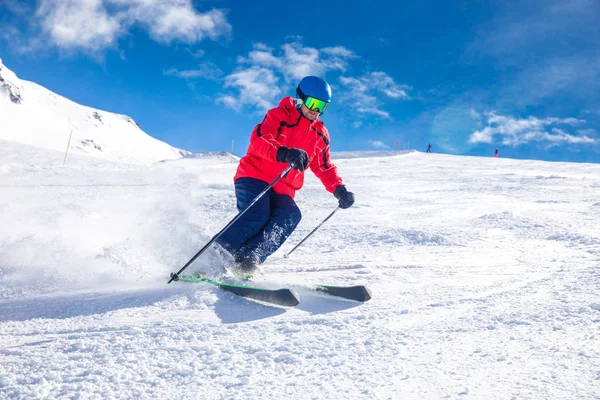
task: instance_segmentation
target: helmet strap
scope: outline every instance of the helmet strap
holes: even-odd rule
[[[299,86],[298,86],[296,90],[296,92],[301,100],[304,101],[308,96],[303,93]]]

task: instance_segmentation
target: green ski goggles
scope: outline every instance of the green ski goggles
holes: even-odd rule
[[[328,102],[317,99],[313,97],[308,97],[304,100],[304,104],[309,110],[314,111],[319,111],[321,114],[325,111],[329,104]]]

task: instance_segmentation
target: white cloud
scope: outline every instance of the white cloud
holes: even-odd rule
[[[169,43],[176,41],[187,43],[195,43],[207,37],[214,40],[229,34],[231,30],[224,11],[215,9],[200,14],[194,7],[191,0],[39,0],[34,21],[39,23],[42,38],[60,49],[69,51],[80,50],[92,53],[99,53],[110,48],[116,48],[118,40],[126,34],[136,25],[145,29],[153,40],[162,43]]]
[[[262,111],[265,111],[275,106],[277,99],[281,93],[279,86],[279,79],[272,70],[257,66],[245,69],[240,69],[226,77],[225,88],[232,88],[237,90],[239,94],[235,96],[228,94],[219,95],[218,101],[229,107],[239,111],[243,105],[250,105]]]
[[[405,89],[410,89],[406,86],[397,85],[392,78],[383,72],[373,72],[369,75],[367,75],[362,78],[368,85],[372,85],[373,88],[383,93],[389,97],[396,99],[403,98],[408,100],[409,97]]]
[[[373,148],[378,149],[390,149],[390,147],[386,145],[385,144],[384,142],[377,140],[369,140],[369,142]]]
[[[338,53],[345,52],[352,53],[340,46],[336,47],[337,54],[332,54],[329,52],[325,52],[309,47],[304,47],[298,43],[288,43],[283,46],[282,64],[285,66],[282,71],[288,81],[298,81],[308,75],[325,76],[328,71],[345,71],[348,65],[344,57],[340,57]]]
[[[198,58],[202,58],[205,54],[205,50],[201,49],[198,49],[193,51],[189,49],[186,50],[193,56],[191,57]]]
[[[346,89],[342,95],[342,101],[354,109],[358,113],[364,115],[374,115],[386,119],[390,118],[389,113],[381,109],[381,97],[388,97],[394,99],[408,99],[409,97],[406,91],[410,87],[396,84],[394,80],[390,76],[383,72],[372,72],[359,78],[347,77],[344,76],[340,77],[340,81]],[[378,94],[383,95],[378,98]]]
[[[560,128],[552,127],[552,125],[565,125],[576,126],[587,121],[571,118],[551,118],[539,119],[532,116],[524,119],[519,119],[503,116],[493,112],[485,113],[488,126],[472,133],[469,139],[469,143],[493,143],[499,139],[503,145],[516,147],[520,145],[532,142],[548,142],[555,145],[561,143],[578,144],[589,143],[587,144],[600,143],[598,139],[589,137],[587,133],[583,133],[578,130],[579,135],[573,135]]]
[[[320,50],[310,47],[305,47],[297,42],[283,44],[280,49],[279,54],[275,54],[275,49],[261,43],[257,43],[247,57],[239,57],[238,62],[242,64],[247,64],[265,67],[274,69],[283,74],[286,80],[291,82],[299,80],[304,77],[309,75],[324,76],[327,72],[336,70],[345,71],[348,65],[346,59],[355,58],[353,52],[341,46],[324,48]]]
[[[102,0],[41,0],[35,16],[41,21],[42,31],[49,36],[49,40],[60,48],[67,49],[77,47],[92,51],[113,47],[117,38],[124,32],[120,15],[109,15],[103,4]]]
[[[204,13],[199,13],[194,9],[191,0],[104,0],[108,3],[118,4],[126,7],[127,17],[131,23],[139,23],[147,29],[153,39],[159,42],[168,43],[174,41],[181,41],[187,43],[194,43],[208,37],[214,40],[229,33],[231,28],[223,11],[214,9]]]
[[[15,27],[6,23],[0,22],[0,38],[10,45],[17,53],[22,54],[31,53],[35,49],[39,47],[40,43],[39,39],[33,39],[29,40]]]
[[[488,127],[487,127],[483,129],[472,133],[469,139],[469,143],[492,143],[495,132],[492,128]]]
[[[283,61],[279,58],[274,55],[273,52],[274,49],[267,46],[261,43],[254,44],[254,50],[250,52],[246,58],[242,57],[238,57],[238,62],[261,66],[271,68],[281,68]]]
[[[585,129],[583,130],[579,130],[575,131],[580,135],[598,136],[598,132],[594,129]]]
[[[476,120],[480,120],[481,118],[481,116],[475,109],[471,108],[470,110],[469,108],[469,113],[470,117]]]
[[[165,75],[169,75],[174,76],[185,79],[199,78],[203,78],[211,80],[218,80],[223,76],[223,72],[214,63],[210,62],[206,62],[199,65],[197,69],[191,70],[180,70],[173,68],[170,69],[165,72]]]
[[[597,142],[597,140],[589,137],[586,135],[580,136],[576,136],[568,133],[561,129],[557,128],[552,129],[553,134],[544,133],[543,139],[553,142],[564,142],[572,144],[592,144]]]
[[[241,105],[250,105],[262,111],[275,106],[277,98],[282,92],[292,95],[297,84],[303,77],[311,75],[325,77],[332,84],[331,75],[344,73],[349,69],[350,63],[360,61],[360,57],[350,50],[342,46],[336,46],[319,49],[302,45],[296,37],[293,42],[286,43],[276,49],[263,43],[256,43],[248,54],[237,59],[239,65],[235,72],[226,78],[225,88],[234,89],[221,95],[220,100],[226,106],[239,110]],[[382,98],[405,99],[409,98],[407,91],[410,87],[397,84],[392,77],[383,72],[372,72],[359,77],[341,76],[342,87],[333,87],[333,98],[335,103],[349,105],[361,116],[373,115],[388,120],[391,114],[382,109]]]
[[[287,41],[292,42],[298,42],[302,41],[303,37],[300,35],[287,35],[283,38]]]
[[[302,46],[297,40],[283,45],[277,49],[270,47],[263,43],[256,43],[247,56],[240,56],[237,60],[240,65],[232,74],[227,77],[225,88],[234,89],[237,93],[226,93],[221,95],[220,100],[226,106],[239,110],[240,105],[251,105],[262,111],[266,110],[276,105],[277,97],[284,92],[284,87],[290,88],[289,94],[293,94],[293,90],[300,79],[308,75],[325,76],[328,72],[345,71],[348,65],[347,60],[357,58],[353,52],[341,46],[331,47],[319,50],[315,48]]]
[[[349,50],[342,46],[337,46],[333,47],[329,47],[321,49],[322,52],[329,55],[334,56],[345,58],[357,58],[358,56],[353,52]]]
[[[263,43],[255,43],[253,47],[257,50],[261,50],[268,51],[272,50],[272,48]]]
[[[229,95],[222,95],[218,97],[217,102],[221,103],[227,107],[232,109],[236,111],[240,111],[243,105],[236,97]]]
[[[311,75],[322,76],[328,70],[320,58],[319,52],[317,49],[309,47],[303,47],[298,44],[287,44],[283,46],[284,53],[283,60],[286,67],[284,73],[289,80],[299,80],[306,76]]]
[[[591,110],[589,109],[584,109],[583,111],[582,109],[582,114],[591,115],[595,115],[600,116],[600,109]]]

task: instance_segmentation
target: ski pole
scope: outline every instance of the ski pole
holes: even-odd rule
[[[245,209],[240,212],[218,233],[192,258],[176,273],[171,273],[171,278],[168,283],[179,280],[179,275],[190,265],[215,241],[228,229],[261,198],[282,178],[294,167],[294,160],[287,168],[264,189],[261,193],[257,195],[254,199]]]
[[[301,245],[316,231],[327,221],[341,208],[339,206],[328,216],[316,227],[290,251],[286,254],[285,253],[284,258],[288,258],[290,254],[294,251]]]

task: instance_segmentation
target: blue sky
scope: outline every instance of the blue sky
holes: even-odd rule
[[[276,105],[281,97],[293,94],[299,79],[306,75],[324,76],[333,86],[333,103],[322,118],[332,135],[332,150],[393,149],[409,146],[424,151],[430,142],[435,152],[469,155],[491,155],[497,146],[501,157],[600,162],[600,3],[596,0],[493,1],[473,0],[439,1],[326,1],[321,4],[264,0],[259,2],[224,0],[46,0],[30,1],[5,0],[0,3],[0,59],[20,77],[38,83],[77,102],[133,117],[147,133],[180,148],[195,151],[227,150],[234,138],[238,156],[244,152],[253,126],[261,120],[265,110]]]

